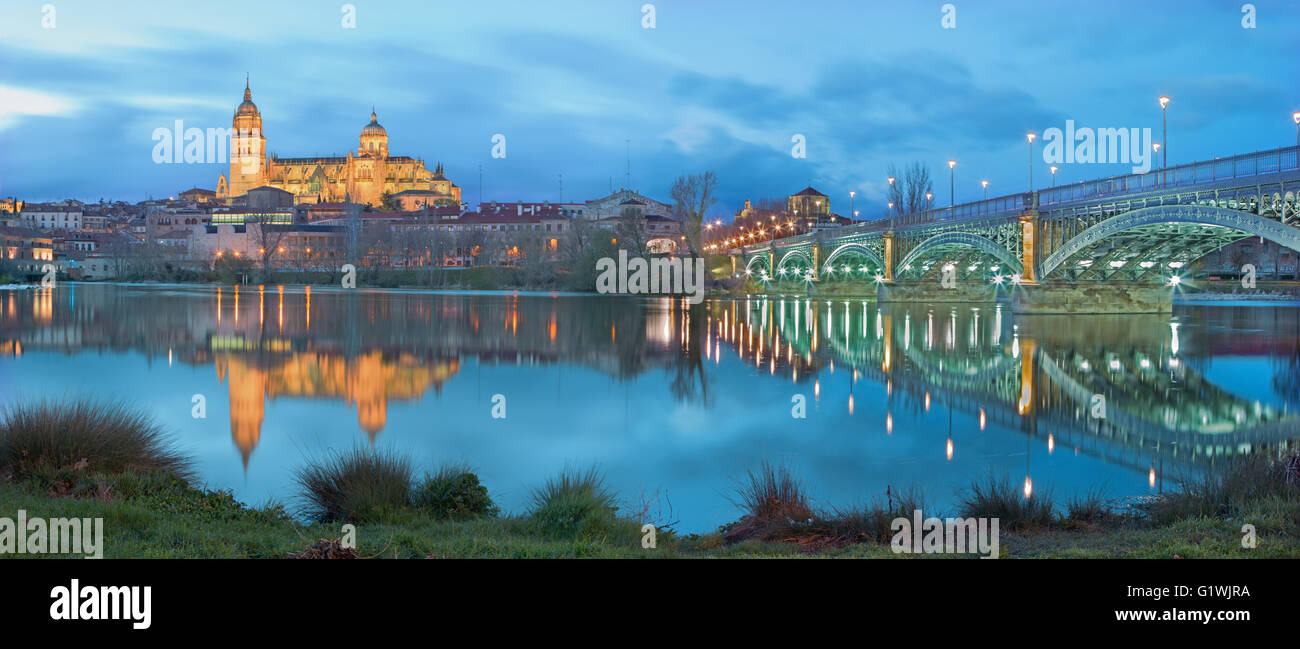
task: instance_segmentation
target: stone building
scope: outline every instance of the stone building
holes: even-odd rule
[[[340,157],[281,158],[268,154],[260,111],[251,99],[251,90],[246,82],[243,102],[238,105],[233,118],[229,154],[229,176],[222,174],[217,181],[216,197],[228,203],[256,188],[267,186],[290,192],[296,203],[337,202],[346,200],[379,206],[388,198],[412,190],[431,192],[423,197],[425,201],[460,203],[460,188],[446,178],[440,163],[434,171],[428,170],[421,159],[390,155],[388,134],[372,109],[369,122],[361,130],[357,150]]]

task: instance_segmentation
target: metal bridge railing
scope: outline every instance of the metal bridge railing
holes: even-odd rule
[[[1126,194],[1155,191],[1217,181],[1246,178],[1300,169],[1300,148],[1292,146],[1266,151],[1190,163],[1162,169],[1155,169],[1143,174],[1129,174],[1065,185],[1039,191],[1039,206],[1048,205]]]
[[[1300,147],[1291,146],[1271,150],[1190,163],[1143,173],[1122,175],[1037,190],[1038,207],[1105,197],[1112,197],[1227,180],[1247,178],[1268,174],[1300,170]],[[953,207],[935,208],[907,215],[895,215],[828,231],[835,238],[851,235],[886,231],[893,227],[933,224],[948,221],[1023,214],[1033,207],[1034,193],[1025,192],[957,205]],[[806,233],[792,237],[777,239],[775,244],[782,246],[792,245],[816,238],[816,233]]]

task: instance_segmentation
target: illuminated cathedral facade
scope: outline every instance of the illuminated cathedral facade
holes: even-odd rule
[[[431,173],[422,160],[389,154],[388,135],[372,109],[370,122],[361,129],[358,149],[341,157],[278,158],[268,153],[260,112],[251,99],[251,90],[246,80],[243,102],[235,110],[230,138],[229,175],[220,175],[217,185],[217,198],[228,202],[252,189],[265,186],[275,187],[293,194],[295,203],[341,202],[350,201],[380,207],[386,197],[409,191],[420,196],[422,205],[460,205],[461,189],[445,177],[441,163]]]

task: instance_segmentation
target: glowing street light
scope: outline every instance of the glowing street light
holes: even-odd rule
[[[894,225],[894,214],[893,210],[894,202],[890,200],[889,204],[890,210],[889,214],[890,220],[890,231],[892,232]],[[889,194],[892,199],[892,194],[893,186],[895,182],[895,177],[891,176],[887,178],[890,186]]]
[[[956,161],[952,159],[948,159],[948,165],[950,169],[950,208],[955,208],[955,169]]]
[[[1032,174],[1033,164],[1033,152],[1032,143],[1036,137],[1036,133],[1031,132],[1026,135],[1028,142],[1029,170],[1029,188],[1032,193],[1033,189],[1033,178]]]
[[[1167,143],[1167,107],[1171,100],[1168,96],[1160,96],[1158,101],[1162,110],[1162,141]],[[1167,166],[1167,146],[1162,159],[1161,167],[1163,168]]]
[[[1300,111],[1296,111],[1292,113],[1292,118],[1296,125],[1296,131],[1297,135],[1296,139],[1297,153],[1297,166],[1300,167]]]
[[[1058,166],[1053,165],[1049,167],[1052,177],[1052,187],[1054,187],[1055,181],[1055,176],[1058,170]]]
[[[988,180],[981,180],[981,184],[984,192],[983,196],[984,200],[987,200],[987,189],[989,182]]]

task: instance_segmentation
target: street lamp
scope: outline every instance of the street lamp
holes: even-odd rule
[[[1162,141],[1167,143],[1167,118],[1167,106],[1171,101],[1168,96],[1160,96],[1158,101],[1162,110]],[[1163,168],[1167,166],[1167,146],[1162,159],[1161,167]]]
[[[894,226],[894,214],[893,209],[894,203],[890,200],[889,205],[890,209],[889,213],[890,221],[890,230],[892,233]],[[888,177],[889,189],[889,195],[892,199],[892,192],[895,181],[895,177]]]
[[[948,160],[948,165],[950,169],[950,210],[955,208],[955,169],[956,161],[952,159]]]
[[[1052,177],[1052,188],[1055,184],[1055,175],[1058,170],[1058,166],[1053,165],[1049,167]]]
[[[850,205],[850,212],[855,214],[854,207],[854,199],[856,194],[856,190],[851,190],[850,193],[851,204]]]
[[[927,206],[926,204],[927,210],[930,209],[931,205],[931,201],[933,196],[932,192],[927,192],[926,194]]]
[[[1033,179],[1032,174],[1033,164],[1032,143],[1036,137],[1035,133],[1031,132],[1027,134],[1029,163],[1029,188],[1031,193],[1033,190]]]
[[[1152,145],[1155,156],[1159,157],[1159,152],[1161,147],[1161,143],[1155,141]],[[1163,183],[1163,170],[1160,179],[1161,183]]]
[[[981,183],[983,190],[983,196],[984,200],[987,200],[987,189],[989,182],[988,180],[982,180]]]
[[[1297,145],[1297,167],[1300,168],[1300,111],[1295,111],[1292,116],[1297,128],[1297,139],[1296,137]]]

